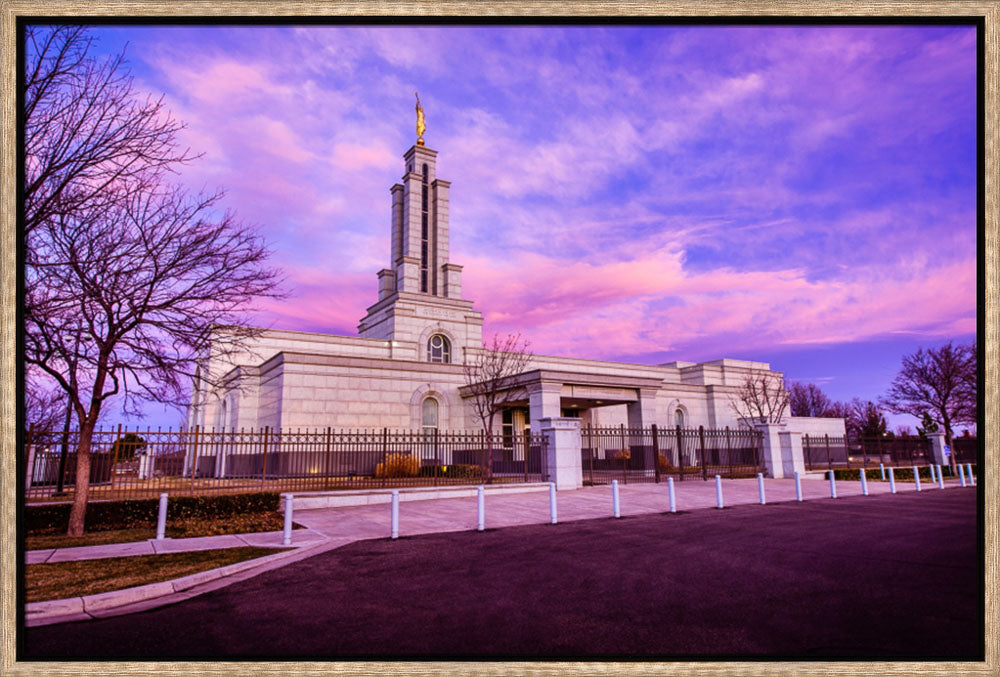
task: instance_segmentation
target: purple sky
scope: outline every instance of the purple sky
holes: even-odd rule
[[[226,205],[266,233],[289,280],[290,300],[263,308],[258,325],[350,335],[377,295],[376,270],[388,266],[390,188],[403,174],[402,154],[414,141],[413,90],[419,90],[427,118],[426,145],[439,151],[438,175],[451,181],[451,261],[464,265],[464,292],[485,315],[484,335],[521,331],[537,353],[652,363],[725,357],[766,360],[791,378],[817,382],[835,399],[878,399],[909,351],[974,337],[976,326],[975,29],[955,26],[601,27],[217,27],[121,26],[98,29],[101,49],[112,53],[124,47],[140,88],[165,93],[169,109],[188,125],[182,140],[205,157],[181,176],[192,187],[227,188]]]

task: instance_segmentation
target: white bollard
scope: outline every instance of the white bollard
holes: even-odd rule
[[[976,486],[976,482],[971,463],[966,464],[968,474],[969,482],[972,486]]]
[[[885,467],[883,463],[879,463],[879,468],[880,466],[881,480],[885,481],[886,477]]]
[[[398,490],[393,490],[391,493],[391,513],[390,517],[391,525],[391,539],[397,539],[399,534],[399,494]]]
[[[966,487],[967,485],[966,481],[964,468],[962,464],[958,464],[959,475],[961,487]]]
[[[551,523],[556,525],[557,521],[556,487],[554,483],[550,482],[549,487],[549,495],[550,509]]]
[[[921,491],[921,488],[919,474],[919,469],[915,464],[912,468],[915,486],[917,492]]]
[[[167,511],[168,493],[161,493],[159,499],[159,506],[156,536],[156,540],[163,540],[165,537],[165,532]]]
[[[801,483],[801,478],[799,473],[795,471],[795,481],[796,495],[797,501],[802,502],[803,500],[802,490]]]
[[[480,485],[477,490],[477,531],[484,531],[485,525],[484,487],[485,486]]]
[[[620,518],[620,509],[619,488],[617,480],[612,480],[612,488],[613,510],[613,514],[614,518]]]
[[[832,499],[836,499],[837,497],[835,477],[835,474],[833,470],[829,470],[828,473],[829,475],[830,493]]]
[[[721,479],[720,475],[715,475],[715,479],[717,502],[717,509],[723,509],[724,507],[722,490]]]
[[[676,513],[676,503],[675,496],[674,481],[672,477],[668,477],[667,481],[668,487],[669,511],[672,513]]]
[[[869,493],[866,474],[866,470],[863,466],[860,470],[860,476],[861,482],[862,492],[864,496],[868,496]]]
[[[939,463],[937,470],[937,478],[938,484],[940,489],[944,489],[945,487],[943,476],[943,469]]]
[[[759,502],[762,506],[766,504],[765,495],[763,474],[758,472],[757,477],[758,482]]]
[[[889,471],[890,493],[895,494],[896,492],[896,488],[894,474],[894,469],[890,466]]]
[[[289,493],[290,494],[285,494],[284,524],[282,544],[285,545],[291,545],[292,539],[293,509],[293,495]]]
[[[935,471],[935,466],[932,462],[932,464],[929,464],[930,477],[930,481],[933,483],[937,481]]]

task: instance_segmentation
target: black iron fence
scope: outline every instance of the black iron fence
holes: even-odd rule
[[[729,477],[747,477],[763,471],[762,435],[759,431],[743,429],[707,429],[659,428],[654,425],[649,428],[628,428],[623,425],[618,427],[584,427],[581,431],[581,444],[583,480],[591,484],[606,484],[615,479],[624,482],[659,482],[664,476],[674,476],[681,480],[692,476],[706,479],[717,474]]]
[[[416,486],[436,486],[547,481],[546,437],[528,433],[510,438],[478,432],[316,429],[310,430],[264,429],[229,431],[194,429],[189,431],[161,430],[130,431],[121,428],[96,430],[91,441],[90,500],[149,498],[164,492],[183,495],[261,491],[301,491]],[[31,431],[27,441],[26,497],[30,500],[71,500],[76,484],[78,433]]]
[[[806,469],[857,468],[883,465],[927,465],[935,462],[931,442],[928,438],[917,436],[855,436],[803,435],[803,455]],[[955,444],[957,459],[961,461],[975,461],[976,438],[961,438],[971,440],[971,444],[963,442],[961,446]]]

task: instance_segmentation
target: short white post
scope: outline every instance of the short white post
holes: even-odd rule
[[[674,481],[672,477],[668,477],[667,481],[668,487],[669,511],[672,513],[676,513],[676,505],[675,494]]]
[[[864,496],[868,496],[869,493],[866,474],[866,470],[863,466],[860,470],[860,476],[861,482],[862,492]]]
[[[758,472],[757,476],[758,484],[759,502],[762,506],[766,504],[765,495],[763,474]]]
[[[480,485],[477,489],[477,531],[484,531],[485,527],[485,516],[484,493],[484,486]]]
[[[886,479],[886,475],[885,468],[884,464],[880,462],[879,467],[880,467],[881,479],[882,480],[884,481]]]
[[[168,493],[161,493],[159,499],[159,506],[156,536],[156,540],[163,540],[165,537],[165,532],[167,511]]]
[[[614,518],[620,518],[620,509],[619,488],[617,480],[612,480],[612,490],[613,510],[613,514]]]
[[[932,463],[927,467],[929,467],[930,475],[930,479],[932,483],[936,482],[937,480],[935,471],[936,471],[935,465]]]
[[[958,464],[959,475],[961,487],[966,487],[967,485],[966,481],[964,468],[962,464]]]
[[[797,501],[802,502],[803,500],[802,490],[801,483],[801,477],[799,472],[795,472],[795,481],[796,495]]]
[[[969,482],[972,486],[976,486],[976,482],[971,463],[966,464],[968,474]]]
[[[551,524],[557,524],[557,514],[556,491],[555,482],[549,482],[549,498],[550,508]]]
[[[943,469],[939,463],[937,470],[937,477],[938,485],[941,490],[945,488],[943,476]]]
[[[722,489],[721,479],[720,475],[715,475],[715,480],[717,503],[717,509],[723,509],[724,507]]]
[[[398,490],[393,490],[391,493],[391,539],[397,539],[399,534],[399,494]]]
[[[830,494],[832,499],[836,499],[837,497],[835,478],[835,474],[833,470],[828,470],[829,478],[830,490]]]
[[[896,494],[896,488],[894,474],[894,470],[891,466],[888,470],[889,474],[890,490],[892,494]]]
[[[284,524],[282,544],[286,546],[291,544],[292,540],[293,508],[293,495],[289,493],[284,495],[285,499],[284,514]]]
[[[919,469],[915,464],[912,468],[916,492],[922,491],[921,490],[919,475]]]

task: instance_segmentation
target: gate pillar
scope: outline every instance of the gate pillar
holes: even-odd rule
[[[805,469],[802,445],[802,434],[798,432],[787,431],[786,424],[755,423],[754,428],[762,433],[764,463],[767,475],[773,478],[793,477],[795,472],[804,473]]]
[[[582,484],[582,464],[580,420],[576,418],[546,417],[539,420],[541,433],[547,437],[546,470],[550,481],[555,483],[557,490],[581,488]]]

